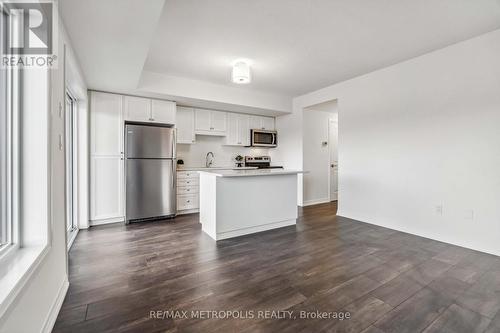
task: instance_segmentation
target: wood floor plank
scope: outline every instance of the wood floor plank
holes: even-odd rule
[[[53,332],[316,332],[356,332],[375,333],[437,331],[466,331],[472,325],[496,333],[500,317],[500,258],[432,240],[336,216],[336,202],[300,208],[297,225],[217,242],[202,233],[197,214],[180,216],[174,220],[128,225],[117,224],[95,227],[80,231],[69,255],[70,286]],[[255,318],[156,318],[150,311],[176,311],[198,311],[196,310],[254,312]],[[350,319],[299,318],[301,313],[313,314],[317,312],[351,313]],[[290,311],[295,318],[277,318],[258,317],[256,313],[265,311]]]

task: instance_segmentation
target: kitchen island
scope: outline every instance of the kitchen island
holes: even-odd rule
[[[200,177],[200,222],[202,226],[202,230],[215,240],[220,240],[254,233],[296,224],[297,214],[297,175],[303,171],[276,169],[259,169],[257,170],[221,170],[199,171]]]

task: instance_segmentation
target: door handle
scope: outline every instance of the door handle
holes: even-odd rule
[[[178,130],[174,128],[173,131],[172,149],[173,154],[173,158],[176,158],[176,130]]]
[[[175,189],[175,170],[176,166],[175,165],[174,160],[172,160],[172,188]]]

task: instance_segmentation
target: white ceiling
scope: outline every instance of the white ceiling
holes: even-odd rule
[[[500,28],[500,0],[271,0],[166,0],[157,30],[154,34],[145,66],[148,71],[230,85],[230,63],[237,58],[249,58],[253,63],[253,83],[242,88],[292,96],[296,96],[403,61],[481,34]]]
[[[182,80],[196,80],[221,87],[234,89],[236,85],[230,83],[230,63],[238,58],[249,58],[252,62],[253,83],[237,87],[258,100],[261,93],[289,98],[367,73],[500,28],[500,0],[146,0],[59,0],[61,13],[89,88],[119,92],[138,90],[142,74],[151,72]],[[169,90],[171,86],[187,86],[175,82],[160,89]],[[231,107],[234,103],[221,101]],[[162,92],[166,97],[171,91]]]
[[[62,18],[89,87],[93,89],[116,91],[135,88],[139,81],[148,52],[153,34],[160,18],[164,0],[148,0],[145,6],[146,1],[128,0],[60,0],[59,5]]]

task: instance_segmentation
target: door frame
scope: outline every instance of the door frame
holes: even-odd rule
[[[332,139],[330,136],[332,123],[335,123],[337,128],[337,154],[338,152],[338,117],[337,120],[330,118],[328,122],[328,139],[329,155],[329,159],[327,167],[328,167],[328,194],[329,202],[336,201],[338,202],[339,193],[339,189],[337,188],[337,196],[336,200],[332,200],[332,196],[331,185],[332,179],[331,175],[332,173],[331,169],[332,155],[332,151],[331,147],[332,143]],[[337,185],[338,187],[338,170],[337,172]],[[338,169],[338,164],[337,166],[337,171]]]
[[[79,126],[77,109],[78,111],[78,101],[74,96],[70,89],[66,88],[64,96],[64,122],[65,152],[64,150],[65,158],[65,218],[67,219],[69,214],[69,195],[72,195],[72,205],[71,209],[72,221],[72,230],[67,230],[67,220],[65,225],[65,229],[67,236],[67,250],[69,251],[79,231],[79,225],[78,221],[79,217],[79,206],[78,157],[78,136]],[[68,142],[67,125],[71,126],[71,142]],[[72,194],[68,193],[68,183],[70,176],[72,183],[71,188]],[[72,156],[71,157],[71,162],[69,161],[68,150],[69,145],[71,145]],[[67,100],[71,100],[71,110],[67,110]],[[68,112],[71,112],[71,123],[68,125]],[[69,169],[68,163],[71,163],[71,169],[72,175],[68,175]]]

